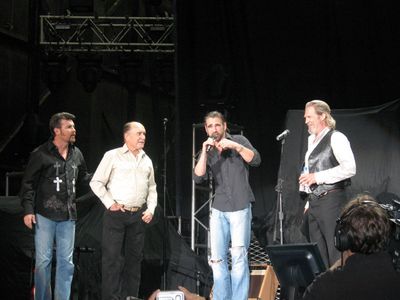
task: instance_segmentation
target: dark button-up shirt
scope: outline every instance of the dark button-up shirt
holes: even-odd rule
[[[19,194],[26,214],[31,214],[38,213],[45,217],[54,221],[76,220],[77,214],[75,201],[76,195],[76,187],[81,184],[88,184],[92,176],[87,173],[86,163],[81,152],[77,147],[70,144],[66,160],[62,157],[53,142],[50,140],[37,148],[32,152],[22,180],[21,189]]]
[[[400,273],[396,271],[393,265],[391,256],[386,252],[382,252],[368,255],[357,253],[349,257],[342,269],[329,270],[317,277],[308,287],[302,299],[313,300],[375,300],[379,299],[392,300],[396,300],[400,298]]]
[[[212,207],[221,211],[228,212],[241,210],[248,207],[249,203],[255,201],[255,198],[249,183],[249,166],[259,166],[261,162],[261,158],[258,152],[244,136],[240,135],[231,135],[227,134],[226,138],[238,143],[250,149],[254,152],[254,156],[251,162],[247,163],[236,150],[229,149],[225,150],[220,153],[214,148],[208,152],[207,161],[207,165],[212,174],[215,185],[215,196]],[[200,183],[208,178],[207,173],[203,176],[198,176],[194,173],[194,179],[196,183]]]

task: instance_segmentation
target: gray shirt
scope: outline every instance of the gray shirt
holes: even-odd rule
[[[224,212],[229,212],[241,210],[248,207],[249,203],[255,201],[255,198],[249,183],[249,166],[259,166],[261,162],[261,158],[258,152],[244,136],[240,135],[232,135],[226,134],[226,138],[238,143],[250,149],[254,152],[254,157],[250,163],[246,163],[237,151],[230,149],[225,150],[220,153],[215,148],[215,147],[208,152],[207,161],[207,165],[212,174],[215,185],[215,195],[212,207]],[[205,180],[207,180],[207,173],[203,176],[199,176],[193,174],[196,183],[200,183]]]

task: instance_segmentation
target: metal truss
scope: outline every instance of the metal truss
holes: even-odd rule
[[[207,224],[199,218],[199,213],[204,212],[208,215],[211,208],[212,201],[214,197],[213,185],[212,180],[212,176],[210,176],[209,179],[208,187],[204,186],[197,185],[192,178],[192,194],[191,217],[191,249],[197,253],[200,248],[207,249],[207,253],[209,256],[210,250],[209,223]],[[198,123],[200,124],[193,124],[192,129],[192,170],[193,170],[197,162],[200,152],[196,153],[196,141],[198,139],[195,132],[199,129],[203,129],[205,125]],[[199,193],[208,198],[204,203],[200,205],[198,199]],[[204,230],[205,234],[205,239],[201,241],[198,241],[199,230]],[[208,223],[208,217],[206,222]]]
[[[165,53],[173,53],[175,50],[174,37],[175,25],[173,17],[106,17],[84,16],[60,16],[42,15],[40,18],[40,44],[45,50],[63,52],[142,52]]]

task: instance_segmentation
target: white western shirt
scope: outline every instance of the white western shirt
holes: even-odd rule
[[[105,153],[89,185],[93,191],[100,199],[108,210],[116,200],[120,204],[132,207],[133,206],[140,207],[147,202],[147,210],[153,214],[157,203],[157,196],[156,185],[154,177],[154,171],[151,159],[147,156],[142,149],[136,157],[129,149],[125,143],[122,147],[111,150]]]

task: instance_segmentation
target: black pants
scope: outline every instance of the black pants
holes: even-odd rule
[[[126,299],[127,296],[133,296],[137,298],[140,284],[141,268],[141,264],[143,256],[145,226],[141,218],[144,208],[134,213],[118,211],[111,211],[107,210],[104,214],[103,221],[102,248],[102,300],[114,300]]]
[[[340,214],[343,207],[347,202],[347,199],[345,190],[337,190],[331,192],[320,198],[313,195],[309,195],[308,200],[310,205],[308,211],[308,223],[309,237],[311,242],[316,242],[321,253],[323,259],[326,266],[330,266],[340,258],[340,252],[334,247],[334,230],[336,225],[336,221]]]

